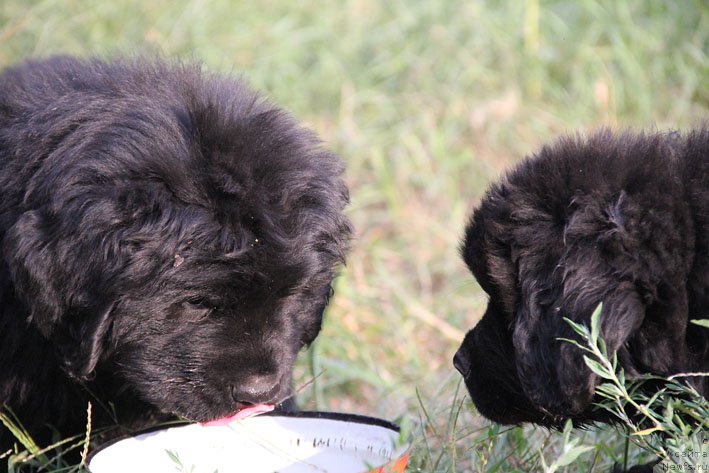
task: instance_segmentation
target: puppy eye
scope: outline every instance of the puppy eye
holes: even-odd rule
[[[192,308],[202,308],[207,306],[206,301],[204,298],[200,297],[194,297],[196,298],[191,298],[184,301],[183,305],[188,306]]]
[[[217,307],[204,298],[200,297],[195,297],[183,301],[182,306],[183,312],[187,313],[190,317],[204,317],[209,315],[217,309]]]

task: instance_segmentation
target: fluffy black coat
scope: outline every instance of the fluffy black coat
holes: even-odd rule
[[[51,425],[66,436],[83,432],[87,401],[92,400],[94,429],[115,422],[140,426],[153,417],[176,414],[199,422],[228,415],[241,403],[277,403],[290,395],[291,372],[297,352],[317,336],[336,268],[343,261],[352,229],[342,210],[348,201],[342,162],[291,117],[247,88],[241,81],[204,72],[199,66],[171,64],[160,60],[84,60],[58,57],[31,61],[3,71],[0,82],[0,402],[12,410],[40,443],[49,439]],[[0,452],[11,444],[9,433],[0,424]]]
[[[601,333],[611,353],[617,353],[621,365],[630,376],[639,373],[669,375],[681,372],[709,371],[709,331],[688,321],[709,317],[709,129],[705,127],[683,135],[658,133],[614,135],[606,129],[589,137],[565,137],[523,161],[491,187],[469,221],[462,250],[464,260],[489,298],[488,308],[478,325],[467,334],[453,362],[462,375],[479,412],[494,421],[506,424],[529,422],[558,427],[569,417],[581,422],[610,420],[601,412],[591,407],[597,377],[584,363],[580,349],[557,338],[577,338],[562,317],[589,324],[590,316],[599,302],[603,302]],[[704,396],[709,396],[709,379],[697,377],[690,379]]]

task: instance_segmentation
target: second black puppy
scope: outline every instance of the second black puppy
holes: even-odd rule
[[[162,61],[122,60],[109,62],[58,57],[13,67],[0,74],[0,243],[0,402],[13,411],[39,442],[49,439],[49,424],[65,435],[81,433],[88,400],[94,401],[94,427],[114,421],[142,424],[151,416],[174,414],[201,421],[222,417],[256,403],[278,403],[290,395],[291,372],[297,352],[317,336],[337,265],[343,261],[351,231],[343,210],[348,200],[341,161],[288,115],[233,79],[205,73],[197,66],[172,65]],[[5,451],[12,439],[0,428],[0,450]]]
[[[603,410],[593,410],[592,401],[598,378],[585,364],[580,349],[558,338],[576,338],[563,317],[587,324],[598,303],[603,302],[601,333],[611,353],[617,353],[621,365],[629,376],[639,373],[669,375],[681,372],[709,371],[709,331],[688,321],[706,318],[709,305],[709,128],[685,134],[612,134],[605,130],[586,139],[567,137],[529,157],[490,188],[469,222],[463,248],[463,258],[489,297],[488,307],[480,323],[468,333],[453,362],[462,374],[478,411],[493,421],[508,424],[527,422],[560,427],[568,417],[581,421],[606,420]],[[709,378],[690,378],[700,393],[709,397]]]

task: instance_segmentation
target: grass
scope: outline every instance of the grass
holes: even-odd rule
[[[466,218],[492,179],[508,166],[560,133],[603,126],[685,128],[709,117],[709,8],[703,0],[474,1],[347,0],[326,2],[195,0],[113,0],[3,0],[0,4],[0,67],[31,56],[60,52],[84,55],[143,52],[203,60],[209,69],[246,74],[251,83],[317,131],[347,161],[352,203],[348,211],[358,231],[320,337],[298,366],[295,385],[304,385],[317,376],[299,395],[302,408],[356,412],[410,423],[414,439],[410,471],[436,472],[557,471],[608,471],[614,462],[633,464],[651,459],[648,450],[626,443],[624,435],[608,429],[553,433],[531,427],[511,428],[491,425],[476,414],[450,361],[463,335],[483,313],[486,299],[457,254]],[[564,465],[569,450],[582,447],[571,463]]]

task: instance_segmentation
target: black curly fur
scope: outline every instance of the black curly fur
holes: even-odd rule
[[[585,366],[580,349],[557,338],[577,338],[562,317],[589,324],[590,315],[600,301],[604,304],[601,333],[611,353],[617,353],[621,364],[630,377],[641,372],[668,376],[679,372],[709,371],[709,331],[688,321],[709,317],[709,128],[704,127],[688,133],[628,133],[617,135],[605,130],[588,137],[566,137],[526,159],[491,188],[473,214],[466,231],[462,252],[464,260],[490,298],[486,313],[476,327],[468,333],[454,360],[480,413],[494,421],[507,424],[530,422],[559,428],[568,417],[580,422],[609,421],[602,411],[594,411],[591,405],[598,378]],[[692,380],[702,395],[709,396],[709,379],[696,377]]]
[[[66,436],[82,432],[87,401],[94,401],[94,429],[111,422],[142,425],[152,417],[175,414],[202,421],[231,414],[237,402],[278,402],[290,394],[291,371],[297,352],[317,336],[337,265],[343,262],[352,229],[342,210],[348,201],[341,160],[323,148],[316,136],[236,79],[206,73],[197,65],[173,64],[155,59],[84,60],[57,56],[8,68],[0,76],[0,239],[3,248],[0,272],[0,401],[12,410],[40,443],[50,438],[49,424]],[[0,425],[0,451],[12,443],[9,434]]]

